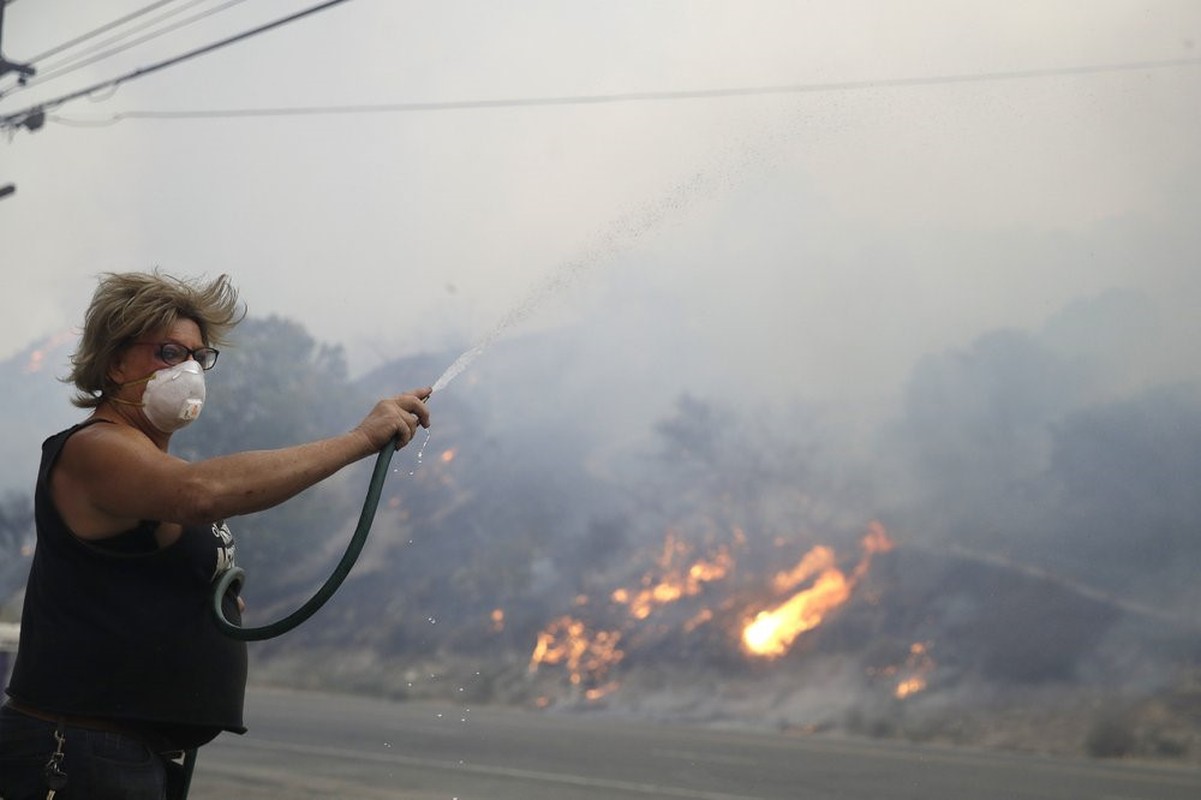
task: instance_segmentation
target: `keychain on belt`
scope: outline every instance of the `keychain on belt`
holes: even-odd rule
[[[54,730],[54,737],[56,741],[56,748],[44,767],[44,775],[46,784],[49,788],[45,800],[52,800],[58,791],[62,790],[67,784],[67,774],[62,767],[64,756],[63,748],[65,743],[65,738],[61,722]]]

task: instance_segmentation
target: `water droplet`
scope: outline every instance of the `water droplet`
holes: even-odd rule
[[[425,439],[420,446],[417,453],[415,466],[409,473],[410,476],[414,476],[417,469],[421,466],[425,450],[429,442],[432,435],[432,428],[426,429],[426,435]]]

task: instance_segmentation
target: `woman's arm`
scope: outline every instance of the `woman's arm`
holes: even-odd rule
[[[68,442],[52,475],[52,494],[68,526],[81,538],[102,538],[119,533],[146,519],[185,524],[204,523],[270,508],[285,501],[354,462],[381,450],[391,442],[407,445],[419,426],[429,426],[429,415],[423,401],[429,393],[427,389],[382,400],[353,431],[337,436],[285,448],[241,452],[190,463],[162,451],[138,430],[122,424],[97,424],[77,432]]]

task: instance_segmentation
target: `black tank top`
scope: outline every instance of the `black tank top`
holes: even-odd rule
[[[233,539],[224,523],[185,527],[177,542],[158,549],[152,534],[158,523],[146,522],[121,535],[97,542],[82,541],[68,530],[51,497],[49,476],[68,438],[93,420],[71,428],[45,440],[35,493],[36,545],[24,598],[19,648],[8,692],[15,699],[46,712],[111,719],[161,735],[180,749],[205,743],[222,730],[244,732],[242,712],[247,669],[246,645],[222,635],[211,618],[211,585],[216,573],[233,563]],[[226,618],[241,622],[235,596],[223,598]]]

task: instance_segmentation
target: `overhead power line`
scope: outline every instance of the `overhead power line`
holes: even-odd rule
[[[176,1],[177,0],[161,0],[151,4],[70,40],[29,58],[28,62],[35,63],[47,57],[84,42],[101,34],[118,27],[158,8]]]
[[[45,112],[71,101],[107,89],[113,89],[124,83],[143,77],[268,31],[343,3],[348,0],[327,0],[309,8],[254,28],[146,67],[140,68],[113,79],[107,80],[16,112],[0,116],[0,129],[25,126],[30,128],[39,127],[45,116]]]
[[[73,72],[190,25],[226,10],[246,0],[230,0],[220,5],[158,29],[130,41],[124,41],[137,32],[153,26],[206,0],[194,0],[190,4],[173,9],[158,17],[99,43],[93,47],[41,68],[42,72],[36,78],[13,87],[5,92],[0,92],[0,97],[38,87],[45,83]],[[119,44],[101,52],[95,51],[115,43]]]
[[[1193,58],[981,73],[967,73],[905,78],[760,86],[715,89],[493,99],[435,102],[421,102],[262,108],[162,111],[140,110],[115,113],[101,120],[74,120],[55,115],[48,118],[63,124],[82,126],[105,126],[132,119],[201,119],[275,117],[447,111],[479,109],[606,104],[658,101],[672,101],[746,96],[796,94],[990,82],[1201,66],[1201,58]]]

